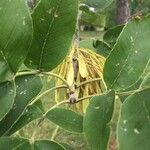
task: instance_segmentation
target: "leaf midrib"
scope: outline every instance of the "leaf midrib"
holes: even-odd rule
[[[41,52],[39,64],[39,68],[41,68],[42,64],[43,56],[45,48],[48,38],[48,37],[50,34],[51,29],[53,24],[55,20],[55,16],[53,14],[53,17],[48,29],[47,34],[46,32],[46,37],[43,44]],[[55,10],[54,13],[55,14],[58,10],[62,1],[63,0],[60,0],[58,5]]]

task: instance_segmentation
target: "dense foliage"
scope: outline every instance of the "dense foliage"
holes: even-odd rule
[[[43,0],[39,1],[34,9],[30,10],[27,4],[26,0],[1,0],[0,3],[0,93],[0,150],[35,150],[68,150],[72,149],[70,145],[48,139],[49,140],[42,139],[40,140],[34,139],[34,130],[32,139],[27,139],[23,137],[16,136],[17,132],[32,121],[38,120],[37,126],[42,123],[45,118],[67,131],[79,134],[84,134],[90,150],[104,150],[108,149],[111,132],[111,125],[117,101],[121,101],[121,108],[117,125],[117,138],[119,150],[150,150],[150,87],[150,42],[150,16],[136,17],[132,18],[127,24],[115,27],[107,31],[104,35],[102,40],[94,41],[93,45],[97,54],[92,54],[94,53],[87,50],[88,56],[86,50],[82,51],[78,46],[79,36],[76,29],[79,22],[78,18],[79,4],[77,0]],[[69,75],[68,79],[63,78],[61,75],[55,74],[55,70],[60,63],[62,63],[69,52],[72,54],[71,61],[79,61],[80,85],[73,84],[76,80],[75,71],[70,66],[73,76]],[[56,104],[51,107],[45,112],[42,108],[42,104],[36,102],[40,102],[42,96],[60,88],[67,88],[68,99],[59,101],[56,99]],[[105,1],[87,0],[85,7],[79,8],[82,12],[97,17],[96,12],[90,12],[89,6],[96,7],[96,9],[105,9],[114,1],[110,0]],[[43,86],[42,77],[47,76],[57,78],[62,81],[62,85],[52,87],[46,91],[42,90]],[[76,90],[81,86],[89,83],[94,90],[93,93],[88,91],[88,95],[79,92],[80,98],[74,96]],[[85,63],[84,60],[87,56],[91,61],[96,70],[89,70],[94,72],[88,74],[87,67],[91,63]],[[69,105],[75,105],[79,108],[78,104],[82,102],[82,106],[86,105],[83,112],[67,107]],[[91,84],[97,80],[99,84],[96,88],[103,86],[102,90],[98,90]],[[105,62],[104,66],[95,64],[101,62]],[[78,58],[73,57],[77,49]],[[84,92],[86,86],[79,91]],[[70,49],[74,48],[73,55]],[[97,74],[97,65],[100,70]]]

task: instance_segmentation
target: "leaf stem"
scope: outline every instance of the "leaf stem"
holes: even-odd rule
[[[84,97],[80,98],[74,103],[70,103],[70,101],[69,100],[65,100],[58,103],[51,107],[43,116],[44,119],[45,117],[49,111],[61,105],[66,104],[75,104],[84,100],[91,98],[95,96],[99,96],[101,94],[97,94],[95,95],[91,95]]]
[[[26,75],[45,75],[55,77],[63,81],[66,86],[67,86],[70,91],[71,91],[71,88],[66,80],[57,74],[50,72],[42,72],[38,70],[34,71],[28,71],[22,72],[18,72],[15,77]]]
[[[103,80],[100,78],[96,78],[94,79],[93,79],[82,82],[78,85],[77,86],[76,88],[78,88],[86,84],[98,81]]]
[[[94,94],[96,95],[91,95],[84,97],[78,99],[75,103],[81,102],[81,101],[92,98],[93,97],[101,95],[99,94]]]
[[[49,111],[61,105],[65,104],[70,103],[69,100],[65,100],[63,101],[62,101],[56,104],[49,109],[43,116],[44,119],[45,117]]]
[[[40,73],[40,71],[38,70],[34,70],[36,71],[31,71],[19,72],[14,76],[16,77],[28,75],[35,75]]]
[[[53,132],[51,137],[51,141],[53,141],[55,138],[59,129],[59,126],[56,126]]]
[[[35,98],[29,105],[31,105],[37,101],[42,97],[50,92],[51,92],[58,89],[63,88],[67,88],[67,86],[65,85],[60,85],[62,86],[57,86],[47,90],[42,93]]]
[[[70,91],[71,91],[71,88],[66,80],[57,74],[50,72],[40,72],[40,74],[46,75],[50,76],[55,77],[63,81],[66,86],[67,86]]]
[[[131,95],[132,94],[136,92],[138,92],[142,89],[137,89],[135,90],[122,92],[117,92],[116,95],[121,96]]]

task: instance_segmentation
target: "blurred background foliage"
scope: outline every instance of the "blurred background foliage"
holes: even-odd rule
[[[81,19],[85,26],[86,25],[94,25],[100,27],[110,28],[116,25],[117,15],[117,0],[112,0],[110,5],[104,5],[107,6],[103,9],[100,7],[96,7],[98,6],[92,5],[92,3],[88,6],[88,1],[83,0],[79,0],[81,1],[81,3],[85,4],[90,8],[92,7],[94,11],[94,18],[92,18],[92,16],[93,14],[90,12],[89,11],[85,12],[85,10],[81,9],[83,10],[82,13],[83,13]],[[150,11],[150,0],[129,0],[129,4],[131,13],[131,16],[138,15],[145,15],[149,13]],[[91,19],[98,20],[100,21],[95,24],[93,24],[93,20]],[[93,19],[97,17],[98,19]]]

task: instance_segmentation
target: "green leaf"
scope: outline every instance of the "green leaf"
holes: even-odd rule
[[[103,56],[106,57],[110,54],[111,50],[110,46],[106,43],[103,41],[96,40],[93,44],[94,48],[98,51],[96,51],[98,54]]]
[[[130,21],[129,22],[124,28],[119,37],[116,44],[113,49],[106,61],[104,68],[104,79],[108,88],[114,89],[117,90],[122,90],[127,88],[133,85],[141,76],[143,72],[147,65],[150,58],[150,52],[149,54],[150,46],[149,42],[150,36],[150,32],[149,28],[150,24],[150,16],[146,16],[143,20],[139,20],[135,19]]]
[[[99,12],[95,11],[91,11],[90,9],[91,8],[86,5],[81,5],[80,8],[81,11],[82,9],[82,16],[81,14],[80,24],[89,24],[99,27],[105,27],[106,21],[106,16],[102,14]]]
[[[26,57],[32,38],[32,25],[31,18],[29,14],[29,11],[26,5],[26,0],[1,0],[0,3],[0,82],[3,82],[12,78],[15,72],[16,73],[20,66],[23,62]]]
[[[34,150],[65,150],[62,146],[55,142],[46,140],[37,140],[39,141],[35,141],[34,146]]]
[[[33,106],[37,106],[35,107],[39,108],[42,113],[45,113],[44,107],[42,101],[43,100],[39,100],[35,102],[31,105]],[[44,83],[43,84],[44,86]]]
[[[141,88],[150,88],[150,73],[148,73],[145,77],[142,83],[141,84]]]
[[[83,130],[83,124],[82,126],[83,120],[83,116],[80,115],[70,110],[60,108],[56,108],[54,109],[53,109],[48,112],[47,112],[46,116],[49,120],[66,130],[73,132],[81,133]]]
[[[118,125],[118,132],[119,148],[120,146],[119,150],[149,150],[150,146],[150,141],[149,143],[150,135],[150,88],[149,88],[136,93],[128,97],[126,101],[123,103],[120,117]]]
[[[0,150],[31,150],[31,146],[28,140],[26,139],[22,139],[11,137],[1,137],[0,140]]]
[[[106,32],[104,35],[103,40],[108,43],[109,43],[112,48],[116,42],[117,39],[123,29],[124,25],[118,25],[120,26],[116,26],[112,28],[111,28],[107,31]]]
[[[93,46],[93,39],[86,39],[88,40],[84,40],[80,41],[80,47],[87,49],[89,49],[95,51],[95,48]]]
[[[83,130],[84,132],[90,148],[92,150],[106,150],[107,148],[109,138],[110,134],[110,129],[109,125],[108,125],[111,120],[113,113],[114,107],[115,95],[114,91],[110,91],[109,93],[103,95],[97,96],[92,98],[86,112],[83,122]]]
[[[28,124],[32,121],[36,119],[41,118],[43,115],[42,111],[36,106],[32,105],[30,106],[28,106],[21,117],[17,120],[17,121],[9,131],[7,134],[7,135],[11,135],[22,128],[23,127]]]
[[[95,7],[103,9],[109,6],[113,1],[114,0],[85,0],[86,4],[87,4],[92,7]]]
[[[65,148],[64,148],[59,144],[53,141],[43,140],[37,140],[33,143],[31,145],[28,139],[19,138],[9,137],[1,137],[0,140],[0,150],[65,150]]]
[[[135,91],[133,90],[138,90],[139,89],[141,84],[143,80],[143,78],[140,78],[137,82],[130,87],[124,90],[120,91],[119,91],[118,95],[122,103],[123,102],[124,102],[128,96],[129,96]]]
[[[78,9],[78,0],[41,0],[38,5],[35,9],[32,15],[33,21],[34,32],[33,39],[28,56],[25,62],[26,65],[31,68],[38,69],[46,71],[49,71],[55,68],[65,57],[71,45],[73,35],[74,35],[76,25],[76,21]]]
[[[15,94],[15,90],[14,83],[12,82],[4,82],[6,83],[1,83],[0,86],[0,122],[2,119],[8,112],[12,107],[13,105]]]
[[[87,5],[83,4],[84,5],[80,4],[79,9],[80,10],[84,12],[89,13],[90,9],[91,8]]]
[[[14,103],[12,108],[6,116],[0,122],[0,136],[4,135],[8,135],[6,134],[10,132],[9,131],[13,126],[14,124],[20,117],[21,116],[28,105],[37,94],[41,91],[42,85],[40,77],[33,75],[25,75],[27,76],[22,76],[18,77],[15,79],[16,91],[16,95]]]

